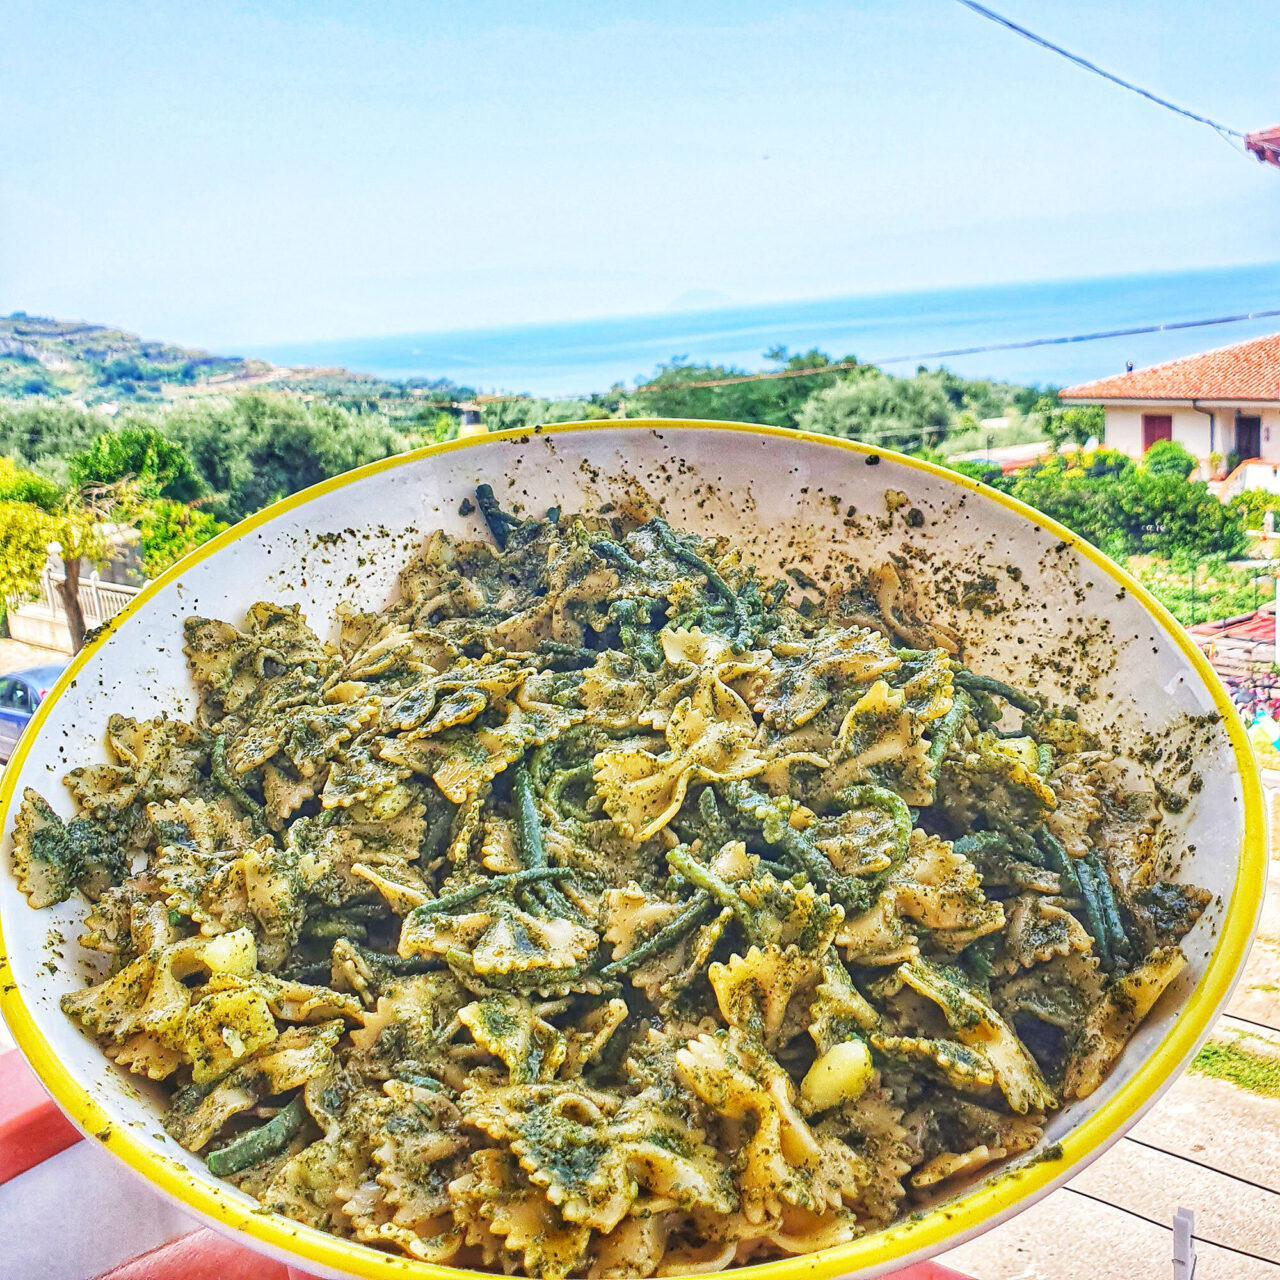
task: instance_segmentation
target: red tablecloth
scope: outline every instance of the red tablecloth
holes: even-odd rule
[[[112,1228],[96,1231],[99,1257],[89,1270],[67,1271],[64,1237],[46,1234],[43,1239],[20,1239],[24,1229],[49,1231],[13,1212],[3,1213],[6,1240],[0,1246],[5,1280],[311,1280],[305,1272],[268,1259],[205,1228],[196,1227],[139,1184],[104,1153],[76,1147],[81,1136],[61,1114],[16,1052],[0,1053],[0,1195],[15,1195],[29,1184],[34,1197],[43,1203],[50,1201],[46,1180],[91,1181],[102,1217]],[[890,1280],[968,1280],[953,1270],[929,1261],[896,1273]],[[63,1218],[69,1231],[90,1229],[76,1210],[84,1203],[84,1187],[70,1186],[54,1201],[72,1206]]]

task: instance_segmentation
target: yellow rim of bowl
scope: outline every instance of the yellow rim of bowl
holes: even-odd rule
[[[1076,1163],[1103,1150],[1126,1123],[1154,1099],[1198,1046],[1232,989],[1255,926],[1266,878],[1265,816],[1260,781],[1250,744],[1221,681],[1179,622],[1130,575],[1073,532],[1017,500],[941,466],[859,442],[754,424],[674,419],[638,419],[575,423],[495,433],[452,441],[384,459],[330,479],[273,504],[201,546],[150,584],[73,659],[33,718],[0,782],[0,832],[7,831],[16,782],[32,743],[60,697],[113,631],[191,568],[274,518],[367,477],[453,450],[530,441],[536,436],[598,430],[698,430],[770,436],[885,458],[981,495],[1053,534],[1131,593],[1187,658],[1211,694],[1228,734],[1241,780],[1244,808],[1244,834],[1232,895],[1205,972],[1162,1041],[1117,1093],[1066,1135],[1051,1158],[1041,1158],[1012,1169],[935,1210],[839,1247],[736,1269],[750,1272],[753,1280],[815,1279],[924,1256],[1004,1214],[1022,1200],[1045,1192]],[[240,1232],[303,1263],[333,1268],[369,1280],[410,1275],[452,1280],[484,1273],[388,1255],[239,1203],[230,1185],[199,1176],[149,1145],[127,1125],[115,1122],[70,1075],[32,1018],[16,985],[0,933],[0,1009],[19,1047],[55,1100],[77,1126],[166,1193],[214,1223]]]

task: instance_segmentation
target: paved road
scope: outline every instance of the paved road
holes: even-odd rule
[[[27,644],[22,642],[6,638],[0,638],[0,675],[30,667],[69,662],[70,655],[57,651]]]

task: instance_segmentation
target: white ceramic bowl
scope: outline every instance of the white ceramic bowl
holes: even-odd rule
[[[642,487],[662,501],[673,525],[732,537],[765,566],[798,565],[814,577],[898,555],[922,591],[924,610],[961,628],[972,667],[1080,706],[1082,718],[1129,751],[1152,739],[1191,750],[1187,766],[1169,749],[1157,766],[1165,783],[1189,800],[1166,824],[1190,850],[1176,876],[1212,890],[1214,901],[1184,943],[1190,964],[1140,1029],[1101,1089],[1051,1117],[1040,1149],[927,1214],[838,1249],[749,1268],[755,1277],[877,1276],[956,1244],[1043,1196],[1120,1137],[1186,1064],[1227,999],[1244,959],[1263,895],[1266,848],[1261,794],[1250,748],[1219,682],[1180,626],[1120,569],[1061,527],[1003,496],[920,461],[828,438],[733,423],[633,422],[567,426],[469,439],[376,463],[282,501],[215,539],[154,583],[74,661],[34,719],[0,785],[6,848],[18,798],[28,785],[69,813],[60,778],[75,763],[100,760],[107,714],[189,713],[195,701],[181,649],[181,619],[194,612],[235,621],[258,599],[299,603],[322,634],[340,599],[372,609],[384,605],[411,550],[433,528],[484,535],[478,515],[459,512],[478,482],[491,482],[502,503],[532,510],[589,508]],[[389,1256],[265,1213],[164,1136],[157,1121],[157,1096],[110,1064],[58,1009],[59,996],[84,984],[84,958],[73,943],[85,905],[74,901],[39,913],[28,908],[9,873],[0,876],[0,1007],[17,1042],[53,1096],[78,1126],[199,1217],[266,1252],[325,1276],[475,1275]],[[907,499],[891,512],[890,489]]]

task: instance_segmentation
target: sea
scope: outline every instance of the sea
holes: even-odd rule
[[[860,295],[510,326],[268,345],[248,353],[287,365],[339,366],[391,379],[444,377],[478,390],[566,398],[644,382],[670,361],[709,363],[753,371],[772,367],[764,353],[777,346],[799,353],[816,347],[836,358],[856,357],[898,374],[941,365],[964,375],[1056,388],[1124,371],[1127,360],[1140,367],[1280,331],[1280,316],[1241,318],[1262,311],[1280,311],[1280,262],[1213,269]],[[1168,325],[1160,332],[1100,337],[1091,335]],[[1226,323],[1173,328],[1208,319]]]

